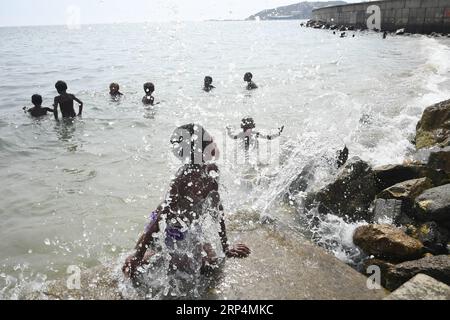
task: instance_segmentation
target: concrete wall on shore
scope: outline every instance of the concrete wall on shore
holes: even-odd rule
[[[361,28],[367,28],[367,22],[370,17],[374,12],[367,13],[368,7],[374,5],[378,6],[380,10],[380,22],[381,30],[390,31],[394,31],[401,28],[405,28],[406,32],[415,33],[424,33],[426,34],[434,32],[443,33],[450,33],[450,0],[388,0],[384,1],[376,1],[336,6],[317,9],[313,11],[313,20],[339,25],[354,26]]]

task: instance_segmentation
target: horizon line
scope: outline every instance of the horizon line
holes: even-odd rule
[[[174,23],[197,22],[219,22],[224,21],[222,22],[245,21],[252,21],[246,19],[215,19],[193,20],[171,20],[151,21],[147,21],[131,22],[127,21],[115,22],[82,23],[78,25],[82,27],[84,26],[103,25],[128,24],[138,24],[161,23]],[[0,28],[10,28],[31,27],[54,27],[58,26],[63,27],[67,27],[67,24],[61,24],[41,24],[19,25],[0,25]]]

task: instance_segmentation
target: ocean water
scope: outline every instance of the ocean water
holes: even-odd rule
[[[201,124],[215,136],[221,149],[221,192],[231,231],[243,230],[254,214],[260,217],[270,216],[281,223],[295,227],[304,237],[322,245],[342,260],[351,264],[359,253],[352,243],[352,232],[357,224],[348,224],[335,216],[321,217],[321,224],[312,228],[302,209],[288,206],[281,201],[286,189],[305,165],[312,161],[317,164],[317,172],[308,190],[317,189],[332,179],[333,171],[322,159],[347,144],[351,156],[358,156],[374,165],[400,163],[413,148],[411,142],[417,122],[426,106],[450,97],[450,39],[421,36],[390,37],[383,41],[380,34],[355,32],[355,37],[340,38],[328,31],[302,28],[294,21],[270,22],[219,22],[95,25],[73,30],[61,27],[0,28],[0,298],[22,298],[28,291],[39,290],[44,282],[66,277],[67,266],[73,265],[88,268],[105,265],[118,274],[123,259],[133,247],[149,213],[160,203],[179,164],[170,151],[170,135],[177,126],[192,122]],[[54,82],[65,79],[70,91],[85,103],[83,118],[70,123],[56,123],[50,116],[37,121],[23,114],[22,107],[30,104],[31,94],[39,93],[44,97],[44,106],[51,106],[55,95]],[[238,130],[241,118],[248,115],[253,116],[261,132],[274,133],[284,124],[285,130],[281,138],[270,143],[261,140],[262,159],[252,159],[259,164],[253,170],[242,163],[237,144],[225,137],[227,124]],[[146,109],[141,103],[143,82],[155,82],[157,106]],[[125,96],[118,102],[110,100],[107,87],[113,81],[119,83]],[[248,93],[242,78],[249,70],[260,89]],[[201,91],[205,75],[213,76],[216,88],[211,94]]]

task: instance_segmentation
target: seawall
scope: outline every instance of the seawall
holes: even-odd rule
[[[353,26],[359,28],[368,28],[372,29],[375,25],[379,26],[382,31],[394,31],[404,27],[406,32],[428,34],[433,32],[442,33],[450,33],[450,0],[385,0],[327,7],[313,10],[312,20],[337,25]]]

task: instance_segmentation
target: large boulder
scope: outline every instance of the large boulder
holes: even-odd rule
[[[448,226],[450,223],[450,184],[445,185],[427,190],[415,199],[415,213],[418,219],[425,221],[435,221],[441,224],[441,223]]]
[[[449,147],[441,148],[431,151],[428,160],[428,167],[435,169],[442,170],[446,172],[448,175],[450,172],[450,145]]]
[[[377,197],[383,199],[393,199],[405,201],[412,203],[416,197],[423,193],[424,191],[433,187],[432,181],[427,178],[420,178],[401,182],[390,187],[382,191]]]
[[[386,189],[399,183],[410,180],[423,178],[426,177],[430,179],[435,186],[441,185],[448,177],[443,171],[434,169],[427,166],[423,164],[399,164],[397,165],[391,165],[381,166],[373,169],[374,174],[376,178],[377,187],[381,191]]]
[[[386,288],[393,291],[418,274],[425,274],[438,280],[450,286],[450,255],[440,255],[438,256],[430,256],[417,260],[400,263],[388,269],[386,275]]]
[[[422,257],[424,252],[424,247],[420,241],[409,236],[399,229],[390,225],[365,225],[357,228],[353,237],[354,244],[361,248],[366,254],[385,259],[389,261],[401,262]]]
[[[433,278],[423,274],[419,274],[404,284],[390,295],[383,300],[450,300],[450,287],[447,285]]]
[[[450,100],[446,100],[426,108],[419,123],[418,124],[416,130],[416,136],[415,141],[417,150],[418,149],[429,147],[436,145],[443,146],[450,146]]]
[[[341,171],[335,181],[316,193],[309,194],[305,202],[306,207],[310,208],[317,204],[320,213],[332,213],[342,217],[346,217],[350,220],[354,221],[363,219],[367,221],[371,221],[371,212],[369,208],[377,193],[377,189],[375,185],[375,179],[371,167],[364,161],[356,157],[351,159]]]

